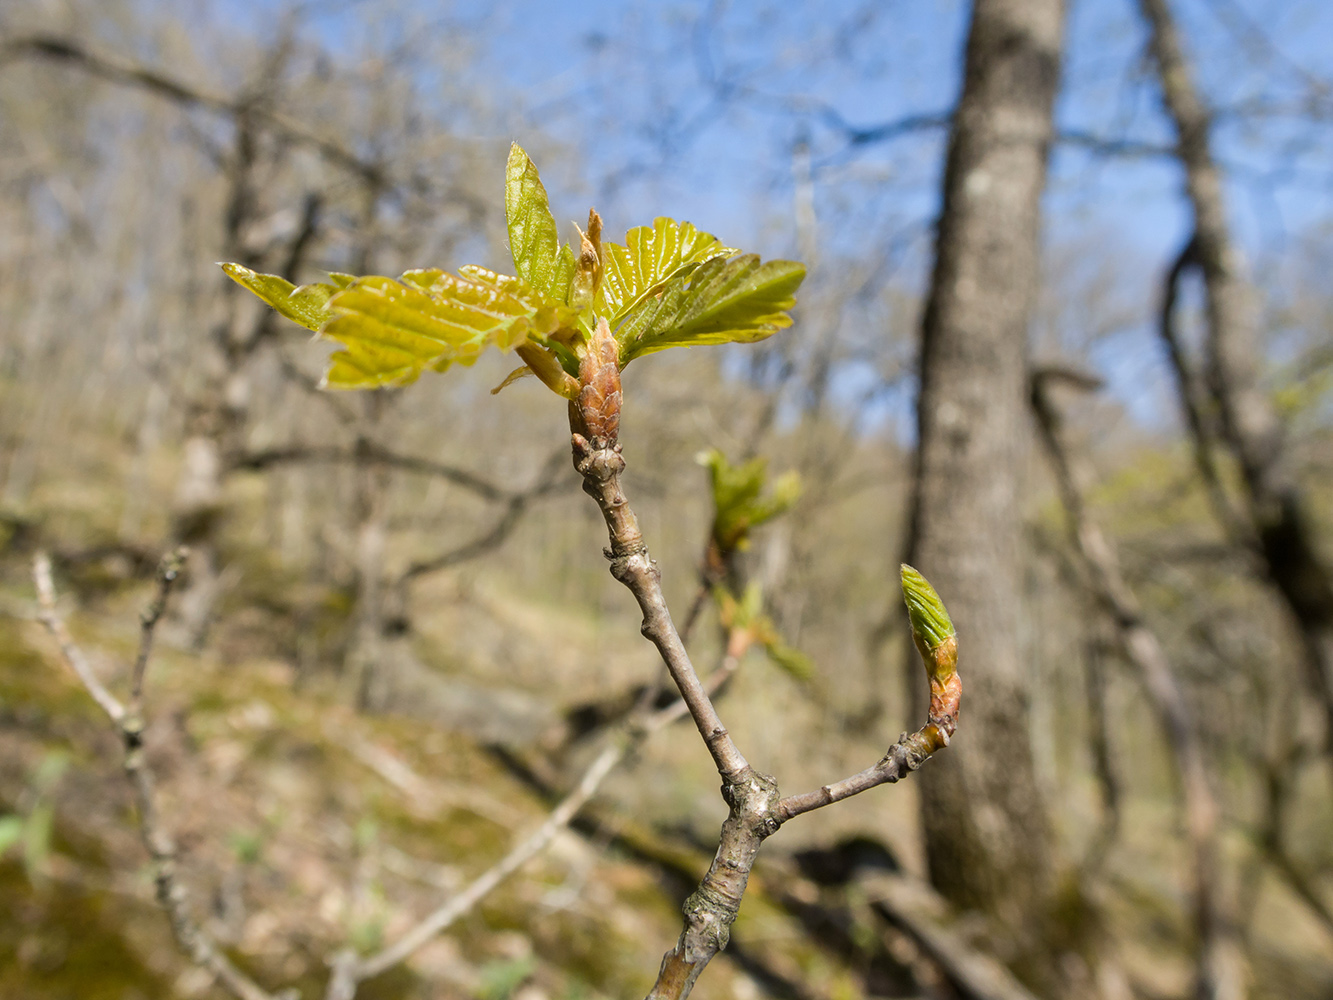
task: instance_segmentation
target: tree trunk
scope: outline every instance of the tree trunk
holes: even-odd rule
[[[1029,674],[1021,636],[1022,599],[1020,479],[1027,425],[1027,336],[1039,268],[1040,199],[1045,181],[1065,11],[1063,0],[975,0],[967,48],[963,90],[952,125],[933,277],[923,324],[918,428],[919,440],[908,557],[933,581],[955,615],[968,678],[967,720],[950,752],[933,764],[921,787],[927,859],[933,883],[953,904],[994,915],[1034,946],[1052,884],[1053,832],[1037,782],[1029,736]]]

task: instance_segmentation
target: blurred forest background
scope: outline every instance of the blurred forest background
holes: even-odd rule
[[[760,345],[670,352],[628,370],[623,433],[630,491],[679,623],[697,598],[712,506],[701,450],[800,473],[797,506],[762,528],[724,583],[761,596],[782,654],[745,656],[719,707],[748,757],[794,792],[860,770],[921,719],[923,700],[896,584],[906,555],[935,583],[959,626],[965,695],[955,743],[909,780],[793,822],[765,847],[729,947],[698,984],[700,998],[1333,998],[1333,9],[1307,0],[985,0],[953,2],[463,4],[209,0],[5,0],[0,20],[0,995],[17,998],[220,997],[225,989],[177,948],[154,891],[116,736],[39,623],[31,563],[50,552],[62,615],[111,689],[124,692],[158,558],[179,541],[192,550],[146,681],[147,751],[193,917],[215,945],[275,995],[320,996],[339,948],[369,954],[392,942],[530,835],[602,750],[660,669],[632,602],[605,570],[603,524],[571,471],[563,406],[532,379],[490,396],[512,360],[492,358],[401,391],[332,395],[316,388],[326,349],[230,284],[218,259],[297,279],[477,263],[507,271],[501,173],[511,140],[533,154],[562,223],[598,206],[612,239],[660,214],[689,220],[733,246],[808,263],[794,326]],[[583,998],[642,995],[679,930],[679,906],[707,865],[724,812],[710,762],[686,722],[640,742],[547,849],[409,958],[361,984],[357,997]],[[719,663],[739,611],[706,601],[691,638],[697,663]]]

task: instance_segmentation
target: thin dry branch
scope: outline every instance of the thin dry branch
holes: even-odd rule
[[[629,588],[643,615],[641,631],[657,648],[723,780],[721,793],[729,808],[712,864],[696,890],[684,903],[684,926],[676,945],[666,953],[648,1000],[685,1000],[705,966],[726,946],[762,842],[778,830],[784,820],[777,781],[751,767],[723,724],[704,685],[700,681],[673,622],[661,588],[660,570],[649,554],[639,524],[620,483],[626,463],[617,440],[622,399],[617,344],[605,320],[600,319],[580,365],[580,393],[569,405],[573,460],[586,492],[596,501],[607,525],[610,544],[605,551],[613,577]],[[922,760],[921,751],[932,744],[946,745],[956,717],[959,688],[951,651],[942,653],[949,661],[947,675],[938,659],[932,673],[931,719],[922,735],[906,739],[900,753],[891,752],[873,771],[875,779],[859,775],[838,786],[839,798],[905,774]],[[789,804],[794,814],[835,800],[828,786],[809,796],[797,796]],[[947,625],[949,650],[957,649],[945,614],[936,624]],[[918,648],[927,656],[922,638],[917,634]]]
[[[967,1000],[1035,1000],[1033,996],[998,959],[971,946],[963,935],[951,929],[936,916],[948,905],[927,885],[905,876],[882,874],[865,880],[862,886],[872,906],[891,923],[905,932]]]
[[[39,553],[34,560],[34,579],[41,609],[41,619],[56,640],[66,662],[113,723],[123,746],[123,769],[134,791],[141,839],[153,862],[156,901],[166,913],[178,948],[196,964],[213,974],[219,983],[238,1000],[278,1000],[227,959],[214,940],[191,916],[186,888],[176,879],[177,851],[156,810],[153,773],[147,763],[142,740],[144,724],[140,709],[142,679],[151,654],[153,634],[184,559],[180,549],[163,560],[158,576],[158,593],[141,618],[141,643],[134,667],[133,693],[128,711],[93,674],[84,655],[72,638],[58,612],[50,562],[45,553]]]
[[[556,492],[562,485],[562,478],[557,471],[563,466],[564,452],[563,447],[548,459],[536,482],[525,490],[508,494],[502,514],[489,531],[455,548],[428,559],[412,563],[398,580],[399,587],[421,576],[445,569],[485,554],[503,543],[520,523],[534,501]]]
[[[286,464],[346,464],[360,466],[377,465],[444,479],[469,491],[489,502],[505,502],[520,494],[505,489],[465,469],[445,463],[415,456],[403,455],[375,442],[362,439],[352,447],[312,445],[292,445],[269,448],[237,456],[233,461],[233,469],[260,471]]]

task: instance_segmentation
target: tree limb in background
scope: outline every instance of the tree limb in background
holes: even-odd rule
[[[329,160],[369,182],[380,183],[384,179],[383,168],[377,163],[363,159],[332,138],[318,133],[293,118],[257,103],[248,94],[236,97],[214,93],[188,83],[160,70],[111,53],[98,52],[76,39],[53,35],[33,35],[0,40],[0,65],[21,58],[41,58],[75,65],[93,75],[112,82],[135,86],[181,105],[200,108],[234,118],[253,114],[280,135],[293,143],[314,148]]]
[[[419,577],[448,568],[477,557],[501,545],[519,524],[533,501],[549,495],[562,488],[563,478],[557,471],[563,466],[564,452],[563,448],[547,459],[541,474],[531,486],[522,491],[509,493],[505,496],[503,513],[488,532],[455,548],[428,559],[411,564],[398,581],[399,587]]]
[[[1173,263],[1164,280],[1158,318],[1158,331],[1165,347],[1175,375],[1178,394],[1192,442],[1195,464],[1202,478],[1216,517],[1232,542],[1250,550],[1257,548],[1252,525],[1244,522],[1230,500],[1220,476],[1216,451],[1218,443],[1215,415],[1205,387],[1192,367],[1176,324],[1175,313],[1182,279],[1189,270],[1199,266],[1197,240],[1192,238]]]
[[[1210,147],[1211,118],[1194,84],[1168,0],[1140,0],[1140,8],[1151,29],[1150,45],[1158,70],[1164,106],[1177,131],[1177,156],[1185,172],[1187,194],[1194,213],[1194,247],[1205,285],[1208,333],[1207,384],[1218,413],[1221,438],[1240,467],[1248,509],[1269,579],[1296,619],[1304,643],[1311,681],[1322,703],[1326,721],[1326,746],[1333,753],[1333,575],[1321,556],[1303,496],[1285,460],[1282,428],[1274,407],[1259,384],[1256,372],[1261,341],[1258,309],[1226,217],[1221,175]]]
[[[1071,452],[1064,438],[1060,415],[1050,395],[1050,384],[1063,373],[1039,371],[1032,376],[1032,404],[1066,514],[1071,541],[1084,568],[1087,584],[1115,625],[1120,648],[1141,677],[1150,700],[1164,728],[1182,786],[1187,834],[1193,858],[1193,890],[1198,949],[1196,968],[1197,996],[1202,1000],[1241,1000],[1246,994],[1245,971],[1234,919],[1222,901],[1218,806],[1188,703],[1158,637],[1145,623],[1141,607],[1122,576],[1114,549],[1089,515],[1083,497],[1083,484],[1092,478],[1085,459]]]
[[[123,747],[123,769],[134,790],[141,838],[152,860],[157,901],[166,913],[177,945],[194,963],[209,971],[224,988],[239,1000],[277,1000],[227,959],[215,941],[191,916],[186,888],[176,879],[177,848],[164,828],[156,808],[153,773],[147,763],[142,738],[146,724],[142,712],[142,680],[150,658],[154,632],[184,561],[184,552],[179,549],[163,559],[157,576],[157,595],[142,616],[140,647],[133,666],[131,699],[125,706],[98,680],[58,613],[50,560],[43,552],[34,559],[34,580],[41,609],[40,618],[59,644],[63,658],[114,725]]]
[[[964,936],[946,926],[937,916],[948,906],[929,886],[902,875],[879,874],[865,880],[862,884],[872,906],[892,924],[902,929],[940,969],[944,975],[966,1000],[1035,1000],[1034,995],[1026,989],[998,959],[971,946]]]

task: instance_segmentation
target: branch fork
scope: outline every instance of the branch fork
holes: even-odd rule
[[[573,465],[583,480],[583,490],[596,501],[608,527],[609,545],[605,550],[613,577],[630,589],[643,614],[641,631],[657,648],[722,778],[721,793],[729,808],[713,862],[699,886],[683,905],[684,926],[677,944],[667,952],[648,1000],[684,1000],[707,963],[726,946],[762,842],[787,820],[881,784],[893,782],[918,769],[931,754],[947,746],[956,729],[962,683],[956,670],[958,640],[942,601],[922,576],[910,567],[902,566],[902,582],[914,638],[930,678],[931,699],[927,724],[918,733],[904,735],[877,764],[849,778],[804,794],[782,798],[776,779],[752,767],[735,744],[692,665],[663,596],[660,570],[650,556],[636,517],[620,485],[626,465],[618,439],[622,399],[618,345],[605,319],[600,318],[580,360],[578,396],[569,403]]]

